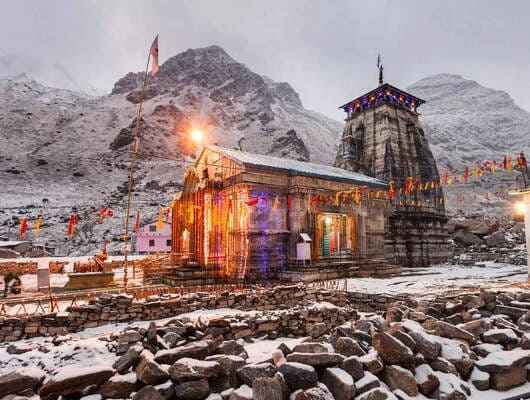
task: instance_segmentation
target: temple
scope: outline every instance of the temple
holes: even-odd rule
[[[178,194],[173,204],[172,239],[172,257],[175,265],[199,268],[204,273],[229,280],[258,280],[275,279],[291,281],[310,280],[357,275],[362,276],[393,273],[400,268],[385,261],[385,227],[389,208],[386,182],[359,173],[335,167],[256,154],[209,145],[202,152],[194,166],[187,171],[182,192]]]
[[[424,132],[419,121],[418,107],[426,101],[384,82],[383,84],[381,65],[379,87],[339,107],[346,113],[345,125],[335,162],[335,166],[351,171],[365,174],[388,182],[393,194],[391,201],[391,211],[386,232],[386,255],[394,262],[406,267],[426,266],[448,260],[448,236],[445,229],[446,219],[444,199],[437,166]]]

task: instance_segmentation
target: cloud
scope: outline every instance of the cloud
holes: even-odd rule
[[[237,60],[258,72],[278,81],[288,81],[300,94],[305,106],[339,119],[342,114],[335,107],[377,85],[376,57],[378,52],[382,52],[387,81],[403,87],[428,75],[444,72],[461,74],[487,86],[508,91],[522,107],[530,109],[527,93],[530,80],[530,54],[527,50],[527,39],[530,35],[530,25],[526,24],[525,17],[530,14],[530,2],[513,0],[508,7],[501,2],[465,1],[426,2],[418,0],[403,2],[385,0],[365,2],[343,2],[290,0],[248,1],[231,0],[219,1],[146,1],[116,0],[110,1],[25,0],[5,3],[0,21],[0,54],[25,54],[45,64],[59,63],[82,83],[109,91],[116,80],[128,72],[143,70],[150,42],[156,33],[160,33],[160,55],[162,60],[188,48],[219,44]]]

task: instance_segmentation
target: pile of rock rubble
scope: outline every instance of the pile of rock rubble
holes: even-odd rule
[[[483,291],[479,293],[417,302],[411,308],[411,302],[396,302],[383,313],[358,314],[346,308],[323,303],[307,309],[262,312],[221,317],[191,319],[173,319],[163,324],[152,323],[147,327],[130,326],[121,332],[102,337],[107,343],[107,348],[118,355],[112,366],[95,366],[87,368],[63,367],[47,374],[36,368],[24,368],[0,376],[0,398],[13,400],[38,394],[43,400],[67,399],[93,395],[107,399],[162,400],[351,400],[408,399],[420,395],[435,399],[475,399],[479,392],[491,389],[503,391],[525,384],[529,378],[530,350],[530,292],[515,293]],[[310,323],[320,329],[289,330],[289,337],[307,336],[294,346],[282,343],[270,352],[270,358],[250,362],[244,346],[257,338],[276,339],[285,335],[287,325],[305,326]],[[239,337],[234,333],[245,331],[253,333]],[[304,314],[306,321],[299,321]]]

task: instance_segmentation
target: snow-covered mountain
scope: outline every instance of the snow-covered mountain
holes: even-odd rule
[[[86,237],[78,239],[88,246],[83,251],[88,251],[101,244],[102,238],[118,240],[127,182],[128,145],[131,141],[137,107],[141,94],[142,73],[129,73],[116,83],[110,96],[93,97],[77,92],[47,87],[24,74],[0,80],[0,180],[3,186],[0,201],[0,235],[8,233],[13,237],[14,229],[9,232],[9,217],[15,213],[36,216],[43,199],[48,199],[43,236],[58,242],[64,240],[65,221],[74,205],[86,216],[85,221],[101,206],[111,206],[118,216],[112,225],[98,226],[87,222]],[[192,129],[199,128],[206,132],[206,142],[231,147],[241,147],[245,150],[329,164],[333,158],[342,126],[339,122],[304,108],[298,95],[288,83],[279,83],[255,73],[233,59],[219,46],[210,47],[188,50],[169,59],[161,67],[157,76],[150,79],[145,92],[141,137],[140,158],[136,172],[134,208],[141,208],[144,220],[151,221],[160,203],[165,205],[178,188],[184,169],[193,162],[193,150],[189,146],[189,134]]]
[[[512,98],[505,92],[484,87],[476,82],[457,75],[439,74],[422,79],[407,88],[411,93],[427,101],[420,109],[431,147],[439,165],[453,169],[457,169],[474,161],[487,160],[495,157],[501,161],[504,154],[530,150],[530,113],[517,106]]]
[[[66,66],[58,62],[54,63],[47,63],[39,59],[27,55],[15,54],[4,54],[0,52],[0,79],[15,77],[23,73],[43,84],[50,87],[59,88],[85,93],[91,95],[102,95],[106,93],[103,90],[97,89],[87,83],[76,78]]]
[[[530,113],[517,106],[512,98],[505,92],[484,87],[476,82],[457,75],[440,74],[425,78],[408,87],[410,92],[427,101],[420,109],[422,121],[440,170],[449,169],[462,173],[464,165],[471,166],[472,162],[495,159],[500,162],[505,154],[515,154],[523,151],[530,155]],[[488,174],[478,182],[456,185],[446,188],[448,211],[452,213],[463,213],[469,215],[486,214],[498,216],[511,214],[511,203],[508,199],[507,192],[518,185],[519,174],[515,172],[509,173],[500,171],[494,175]]]

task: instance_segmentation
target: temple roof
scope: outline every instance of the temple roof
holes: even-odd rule
[[[368,186],[386,188],[387,184],[381,180],[358,173],[327,165],[294,160],[286,158],[282,158],[246,152],[214,146],[207,146],[206,149],[220,153],[236,162],[244,165],[263,169],[280,171],[285,172],[292,176],[308,176],[338,181],[347,182],[362,186]]]
[[[405,91],[395,87],[385,82],[384,84],[374,89],[369,92],[350,101],[339,107],[346,112],[354,112],[358,110],[363,110],[370,107],[374,103],[378,105],[383,100],[403,106],[405,108],[415,112],[418,107],[426,101],[419,98]]]

